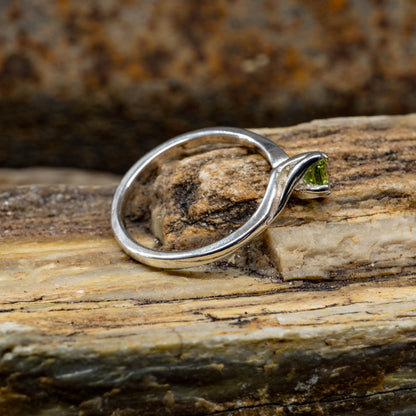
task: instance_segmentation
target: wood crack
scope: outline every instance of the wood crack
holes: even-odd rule
[[[389,395],[403,393],[414,393],[413,397],[416,397],[416,384],[415,386],[374,393],[366,395],[356,396],[353,398],[347,397],[332,399],[330,398],[326,400],[301,402],[288,405],[283,403],[276,402],[264,404],[248,406],[244,406],[213,412],[205,415],[208,416],[227,415],[231,416],[235,414],[241,415],[242,414],[253,415],[258,413],[251,412],[252,410],[271,409],[278,409],[292,415],[296,415],[298,411],[303,413],[298,413],[303,415],[305,410],[312,406],[319,405],[315,410],[324,410],[321,408],[330,405],[327,407],[335,407],[336,404],[348,407],[349,402],[353,404],[356,408],[358,406],[360,401],[365,401],[373,399],[383,399],[384,396]],[[245,414],[244,411],[250,411]]]

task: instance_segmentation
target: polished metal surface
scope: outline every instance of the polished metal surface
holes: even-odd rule
[[[329,195],[329,185],[312,185],[301,180],[309,168],[321,160],[327,158],[326,154],[318,151],[301,154],[290,158],[281,148],[266,138],[250,131],[236,128],[218,127],[198,130],[178,136],[160,145],[139,160],[124,176],[115,193],[112,206],[111,219],[114,235],[125,252],[133,258],[143,263],[159,268],[184,268],[196,266],[223,259],[264,231],[277,217],[285,206],[292,192],[296,191],[297,196],[306,199],[322,197]],[[141,245],[130,236],[124,223],[123,216],[125,205],[130,197],[137,179],[148,170],[170,159],[178,158],[188,155],[193,149],[214,144],[219,146],[230,145],[241,145],[254,149],[266,159],[272,167],[267,188],[261,203],[251,218],[241,227],[227,236],[214,243],[196,249],[170,252],[156,250]]]

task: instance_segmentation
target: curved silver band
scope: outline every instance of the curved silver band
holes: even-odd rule
[[[236,128],[217,127],[198,130],[178,136],[160,145],[137,161],[126,174],[117,188],[113,199],[111,215],[111,223],[115,237],[125,252],[133,258],[143,263],[159,268],[187,268],[223,259],[264,231],[275,219],[283,209],[293,190],[296,190],[298,196],[307,199],[325,196],[329,194],[329,185],[311,185],[300,181],[311,166],[328,156],[321,152],[309,152],[290,158],[284,151],[271,141],[253,132]],[[200,248],[189,250],[168,252],[155,250],[141,245],[130,236],[123,221],[123,214],[126,204],[133,190],[136,179],[147,170],[159,165],[167,160],[189,154],[193,149],[208,144],[242,145],[258,151],[270,164],[272,168],[265,194],[261,203],[250,219],[238,229],[227,236],[216,242]]]

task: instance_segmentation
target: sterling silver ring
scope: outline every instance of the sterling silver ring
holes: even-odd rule
[[[281,213],[293,191],[301,198],[308,199],[328,196],[330,192],[325,166],[328,158],[325,153],[318,151],[309,152],[290,157],[276,144],[264,137],[253,132],[237,128],[217,127],[198,130],[178,136],[160,145],[138,160],[124,176],[116,190],[113,200],[111,214],[111,223],[115,237],[122,248],[128,255],[142,263],[158,268],[178,269],[192,267],[223,259],[264,231],[277,217]],[[272,168],[266,190],[262,201],[252,216],[244,225],[220,240],[200,248],[180,251],[162,251],[149,248],[135,241],[128,232],[123,218],[127,202],[131,198],[135,183],[140,176],[150,169],[154,169],[165,161],[182,157],[199,147],[213,144],[221,146],[230,145],[241,145],[257,151],[268,161]]]

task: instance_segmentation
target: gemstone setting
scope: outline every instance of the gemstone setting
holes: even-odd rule
[[[324,158],[318,162],[314,164],[308,169],[303,178],[307,184],[316,185],[329,185],[329,180],[327,170],[327,166],[328,158]]]

